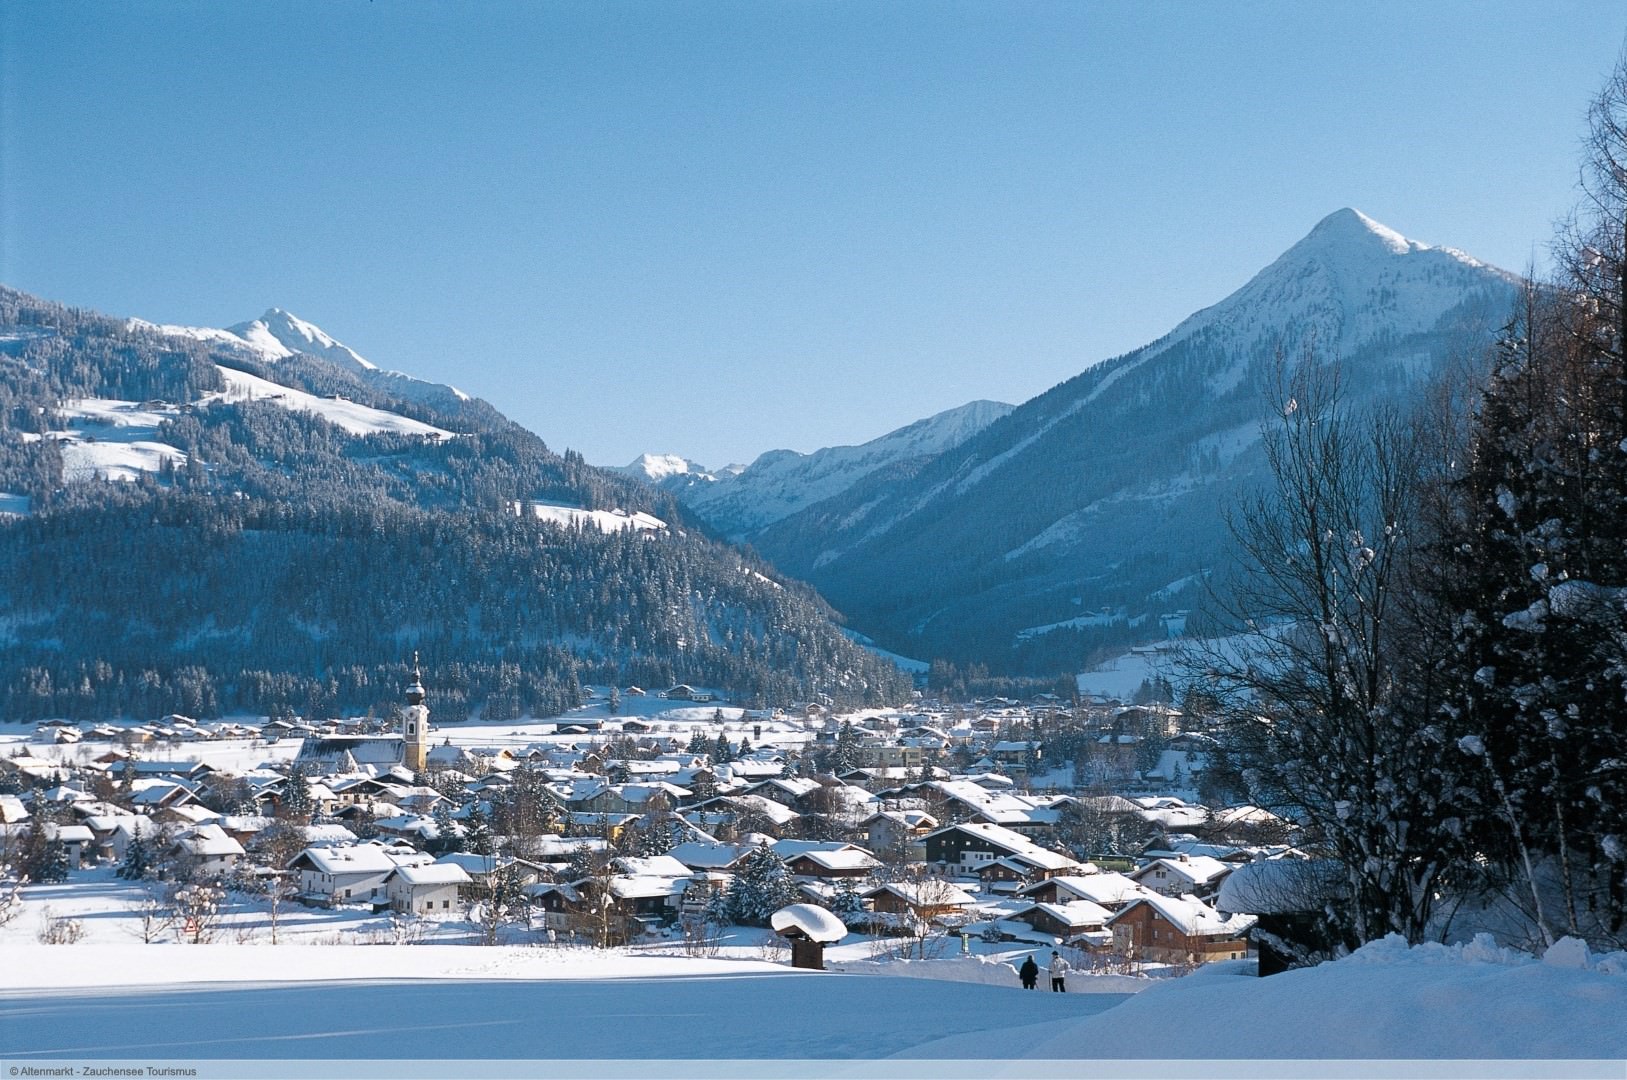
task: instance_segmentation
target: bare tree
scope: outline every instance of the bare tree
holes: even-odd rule
[[[27,876],[9,862],[0,862],[0,927],[8,924],[22,912],[24,905],[21,891],[28,881]]]
[[[172,923],[177,929],[183,942],[194,944],[208,943],[215,938],[221,926],[223,915],[224,891],[216,886],[199,882],[181,884],[170,891],[168,898]]]
[[[128,931],[145,944],[157,943],[169,932],[174,922],[174,912],[172,907],[164,902],[152,889],[144,890],[140,899],[126,906],[132,917],[132,925]]]
[[[1462,848],[1448,809],[1459,781],[1426,675],[1427,643],[1417,639],[1405,601],[1414,583],[1419,484],[1424,473],[1416,439],[1401,415],[1382,408],[1358,414],[1343,402],[1338,371],[1308,352],[1297,365],[1281,364],[1264,443],[1274,486],[1243,504],[1230,522],[1240,564],[1230,590],[1217,598],[1238,635],[1227,646],[1203,645],[1189,661],[1226,703],[1225,736],[1255,802],[1308,825],[1312,839],[1344,868],[1349,888],[1337,916],[1350,946],[1395,931],[1417,942],[1426,932],[1441,881]]]

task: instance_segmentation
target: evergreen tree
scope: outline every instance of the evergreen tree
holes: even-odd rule
[[[452,815],[453,806],[450,800],[442,798],[435,803],[431,813],[431,819],[436,829],[436,836],[427,846],[431,853],[439,854],[458,849],[457,827]]]
[[[1459,744],[1478,765],[1479,793],[1469,818],[1476,837],[1523,899],[1541,941],[1567,933],[1613,944],[1627,928],[1627,821],[1621,809],[1627,783],[1611,765],[1627,748],[1621,701],[1627,696],[1627,627],[1618,598],[1627,594],[1627,452],[1614,371],[1592,354],[1573,302],[1552,300],[1532,288],[1517,322],[1512,324],[1479,412],[1468,470],[1460,485],[1459,529],[1443,547],[1439,595],[1455,616],[1452,716],[1467,732]]]
[[[704,908],[703,917],[706,922],[715,926],[724,926],[732,924],[734,920],[733,910],[729,893],[721,890],[715,892],[710,895]]]
[[[290,764],[284,784],[281,805],[282,816],[301,821],[309,821],[314,808],[309,791],[308,771],[305,764],[297,760]]]
[[[464,850],[479,855],[492,856],[496,854],[496,841],[487,814],[477,802],[472,805],[464,822],[465,832],[462,845]]]
[[[739,864],[728,892],[730,909],[734,921],[742,925],[765,926],[774,912],[796,901],[797,894],[787,864],[764,842],[744,857]]]
[[[53,883],[65,881],[69,873],[68,853],[65,845],[47,838],[47,822],[37,820],[31,823],[25,836],[18,857],[18,871],[33,883]]]
[[[150,877],[155,868],[155,859],[149,847],[143,831],[138,830],[128,842],[124,857],[116,873],[119,878],[129,880],[142,880]]]
[[[851,878],[840,878],[834,887],[830,910],[846,924],[851,925],[859,921],[865,912],[862,897]]]
[[[1494,370],[1474,420],[1467,467],[1446,500],[1434,596],[1452,630],[1453,653],[1443,667],[1450,689],[1442,713],[1464,732],[1457,743],[1473,764],[1474,796],[1464,799],[1466,825],[1497,890],[1526,909],[1539,943],[1570,933],[1607,948],[1627,943],[1627,757],[1627,612],[1627,273],[1627,59],[1625,53],[1591,107],[1582,174],[1585,201],[1555,243],[1559,278],[1546,286],[1529,285],[1500,343]]]
[[[831,758],[831,772],[839,776],[857,768],[857,738],[853,730],[851,721],[844,719],[840,726]]]

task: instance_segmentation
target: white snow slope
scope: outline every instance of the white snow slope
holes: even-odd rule
[[[245,398],[271,401],[287,409],[316,415],[355,435],[390,433],[452,438],[452,432],[394,413],[342,399],[320,397],[296,389],[285,387],[250,374],[223,367],[219,369],[227,384],[226,399]]]
[[[49,438],[57,442],[63,457],[64,479],[72,484],[94,480],[131,482],[144,473],[158,473],[167,465],[182,467],[188,458],[183,451],[159,440],[160,425],[181,415],[181,408],[168,404],[91,398],[67,400],[57,412],[68,426],[42,435],[24,434],[23,439]],[[320,417],[355,436],[388,433],[444,438],[454,438],[454,433],[398,414],[338,398],[323,398],[233,369],[219,367],[227,388],[194,404],[205,406],[220,401],[259,400]],[[0,502],[0,512],[28,513],[28,501],[19,496]]]
[[[7,946],[8,976],[0,992],[0,1059],[146,1055],[178,1059],[242,1058],[459,1059],[502,1057],[548,1059],[976,1059],[984,1076],[1033,1076],[1035,1060],[1130,1059],[1513,1059],[1616,1060],[1627,1057],[1627,953],[1598,958],[1563,942],[1541,961],[1489,945],[1408,947],[1386,939],[1335,963],[1258,980],[1244,963],[1214,964],[1192,976],[1155,981],[1140,994],[1080,993],[1090,976],[1073,974],[1074,992],[1064,995],[958,981],[798,972],[766,962],[523,947],[159,945]]]
[[[531,515],[540,520],[565,527],[577,525],[592,525],[605,534],[629,529],[639,531],[666,529],[667,523],[661,519],[644,512],[588,510],[577,507],[544,502],[530,502],[529,507]]]

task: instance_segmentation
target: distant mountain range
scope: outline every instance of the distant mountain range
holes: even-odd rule
[[[1241,289],[1142,348],[1095,366],[1020,406],[967,406],[966,423],[948,425],[938,449],[860,469],[817,470],[814,462],[850,457],[865,448],[842,448],[791,457],[770,453],[734,478],[695,476],[693,470],[645,466],[644,472],[718,530],[750,543],[784,573],[810,581],[863,632],[901,654],[981,662],[999,670],[1047,672],[1074,668],[1094,652],[1160,636],[1202,597],[1201,583],[1226,557],[1224,514],[1239,492],[1264,481],[1259,420],[1275,358],[1309,351],[1341,364],[1351,402],[1409,395],[1451,359],[1481,350],[1510,311],[1518,279],[1461,252],[1412,241],[1352,209],[1331,214]]]
[[[829,447],[805,454],[786,449],[766,452],[747,466],[730,466],[713,472],[678,456],[647,454],[618,471],[672,492],[707,523],[734,540],[750,537],[768,526],[834,496],[877,474],[896,479],[899,469],[918,465],[959,444],[1012,411],[1013,406],[999,402],[975,401],[913,423],[860,445]]]
[[[547,714],[579,703],[584,683],[707,685],[748,703],[819,699],[851,704],[900,700],[910,685],[893,666],[848,641],[813,590],[778,575],[760,559],[708,538],[670,496],[554,451],[489,405],[451,387],[384,370],[314,326],[278,309],[227,330],[159,325],[76,310],[0,287],[0,718],[207,715],[228,711],[321,713],[393,705],[415,651],[442,719]]]

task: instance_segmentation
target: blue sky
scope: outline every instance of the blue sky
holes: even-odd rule
[[[69,304],[167,322],[227,326],[278,305],[316,323],[378,363],[474,391],[561,448],[616,465],[644,451],[678,452],[714,466],[769,450],[857,442],[976,397],[1019,402],[1103,359],[1144,343],[1238,286],[1335,208],[1352,205],[1415,239],[1454,246],[1513,270],[1541,258],[1553,221],[1571,205],[1585,106],[1621,50],[1627,19],[1619,3],[695,3],[466,4],[408,2],[56,4],[13,0],[0,6],[0,281]]]

